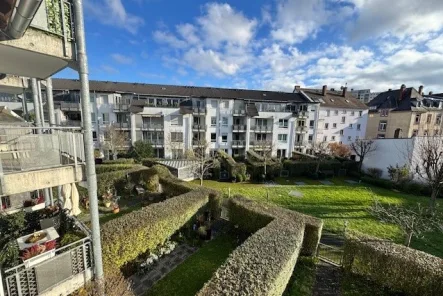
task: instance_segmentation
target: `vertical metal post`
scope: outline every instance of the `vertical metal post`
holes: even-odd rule
[[[38,127],[42,127],[41,118],[38,94],[37,80],[34,78],[32,78],[31,81],[32,90],[33,94],[34,114],[35,114],[35,125]],[[41,134],[42,132],[42,130],[41,129],[37,129],[37,134]]]
[[[79,65],[79,73],[81,84],[81,95],[82,117],[84,132],[84,138],[86,165],[86,170],[90,207],[92,236],[95,278],[97,285],[99,295],[104,295],[104,278],[102,259],[102,252],[100,236],[100,231],[97,194],[97,180],[95,168],[94,151],[90,106],[89,92],[88,64],[86,50],[84,27],[83,8],[83,0],[74,0],[75,29],[77,48],[77,57]]]
[[[43,102],[41,88],[41,84],[39,80],[37,83],[38,95],[40,111],[41,121],[42,127],[46,126],[45,125],[44,113],[43,108]]]
[[[46,94],[48,107],[49,119],[49,123],[50,127],[56,126],[55,125],[55,119],[54,108],[53,95],[52,78],[47,78],[46,81]]]

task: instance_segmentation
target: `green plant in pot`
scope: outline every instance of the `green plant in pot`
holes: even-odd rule
[[[102,196],[102,200],[105,207],[109,208],[111,205],[113,198],[113,194],[111,189],[108,189]]]

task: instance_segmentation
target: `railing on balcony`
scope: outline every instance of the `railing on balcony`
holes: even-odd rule
[[[130,128],[130,123],[128,122],[116,122],[118,123],[114,123],[113,125],[115,128],[128,129]]]
[[[244,116],[246,115],[246,111],[244,109],[240,110],[238,109],[234,109],[233,112],[233,116]]]
[[[206,113],[204,108],[193,108],[193,114],[204,114]]]
[[[308,131],[308,127],[306,126],[297,126],[296,128],[296,132],[303,133],[307,132]]]
[[[193,124],[193,129],[196,130],[205,130],[205,126],[200,124]]]
[[[129,104],[115,104],[113,108],[114,111],[117,112],[128,112],[129,110]]]
[[[272,126],[262,125],[257,125],[255,126],[251,126],[250,129],[257,132],[272,132]]]
[[[300,118],[307,118],[309,115],[308,111],[298,111],[297,117],[298,116]]]
[[[145,140],[145,141],[150,143],[153,146],[163,146],[164,144],[164,140],[162,139],[157,139],[155,140]]]
[[[79,120],[66,120],[60,123],[61,126],[72,127],[81,127],[81,121]]]
[[[38,128],[46,133],[43,134],[36,134],[36,128],[9,128],[0,129],[0,160],[3,172],[4,173],[42,169],[72,164],[77,165],[85,162],[85,155],[83,141],[83,134],[74,128]]]
[[[246,125],[233,125],[233,131],[246,131]]]
[[[163,130],[163,128],[164,128],[162,124],[157,124],[143,123],[142,128],[148,130]]]
[[[250,146],[254,146],[266,148],[267,147],[271,148],[272,146],[272,145],[271,141],[261,140],[253,140],[251,141],[250,142]]]
[[[246,142],[245,140],[233,140],[232,142],[232,146],[234,147],[245,146]]]

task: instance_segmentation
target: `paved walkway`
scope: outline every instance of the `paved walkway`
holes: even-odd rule
[[[313,296],[340,296],[340,283],[341,273],[340,268],[325,262],[319,261],[316,268],[316,278],[313,291]]]
[[[145,295],[146,291],[150,289],[153,285],[164,277],[179,265],[187,258],[195,252],[198,249],[184,244],[176,247],[170,254],[166,255],[159,260],[151,271],[146,274],[141,276],[137,275],[134,275],[129,278],[132,284],[132,289],[135,295],[138,296]]]

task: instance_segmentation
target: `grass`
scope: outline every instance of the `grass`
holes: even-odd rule
[[[226,260],[229,255],[237,246],[237,238],[229,234],[224,234],[205,244],[202,248],[188,258],[181,264],[153,286],[146,295],[151,296],[172,296],[176,295],[185,296],[192,296],[196,294],[211,277],[218,267]]]
[[[285,292],[282,296],[311,296],[313,292],[316,274],[316,259],[309,257],[299,257],[292,276],[288,284]]]
[[[262,184],[242,183],[230,183],[205,180],[204,186],[219,190],[227,195],[230,187],[230,195],[240,194],[259,201],[268,201],[269,194],[269,201],[283,207],[305,213],[323,219],[325,230],[339,233],[343,231],[345,221],[347,221],[349,229],[354,230],[381,238],[391,239],[399,243],[403,243],[403,234],[397,226],[380,222],[367,211],[375,197],[383,203],[387,203],[409,205],[429,202],[427,197],[415,196],[386,189],[358,184],[352,185],[347,183],[341,178],[331,179],[334,184],[330,186],[322,185],[317,181],[297,178],[297,181],[303,181],[310,185],[300,186],[294,186],[294,179],[279,178],[276,182],[285,186],[266,187]],[[423,240],[413,239],[412,247],[416,248],[443,258],[443,235],[439,233],[428,233]],[[303,197],[299,198],[289,195],[290,191],[297,191],[302,193]]]

